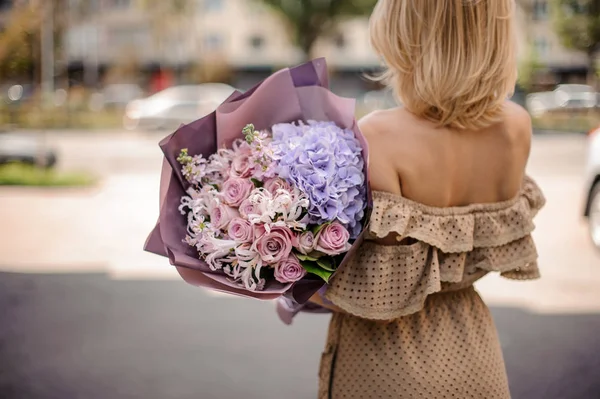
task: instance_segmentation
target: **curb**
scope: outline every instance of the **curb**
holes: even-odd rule
[[[541,129],[537,129],[533,128],[533,134],[536,135],[584,135],[584,136],[588,134],[588,132],[580,131],[571,131],[559,130]]]

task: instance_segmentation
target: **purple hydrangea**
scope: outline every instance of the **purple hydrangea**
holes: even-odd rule
[[[361,230],[360,222],[363,218],[366,205],[366,185],[362,149],[352,130],[342,129],[332,122],[316,122],[312,121],[307,124],[279,124],[272,127],[273,139],[272,144],[273,158],[277,161],[276,173],[297,186],[308,195],[310,203],[309,211],[310,223],[319,224],[336,220],[347,226],[354,238]]]

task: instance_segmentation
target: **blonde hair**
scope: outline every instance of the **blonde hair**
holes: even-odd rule
[[[514,0],[379,0],[370,21],[371,43],[386,65],[386,70],[380,78],[395,91],[396,96],[411,113],[434,122],[439,126],[460,129],[479,129],[500,121],[504,101],[513,93],[517,77],[516,40],[514,33]]]

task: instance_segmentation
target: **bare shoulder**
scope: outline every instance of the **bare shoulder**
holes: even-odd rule
[[[375,152],[379,152],[379,148],[382,147],[383,140],[387,132],[388,126],[386,121],[387,117],[385,111],[375,111],[365,116],[358,121],[359,128],[365,137],[369,146],[371,153]]]
[[[376,111],[365,116],[358,123],[360,129],[366,139],[369,146],[370,153],[369,166],[371,173],[371,183],[374,190],[386,191],[396,193],[400,193],[400,185],[398,173],[395,161],[398,157],[402,147],[398,144],[403,142],[401,135],[403,129],[398,128],[402,123],[399,114],[398,109]]]
[[[368,114],[359,120],[358,124],[361,131],[367,138],[373,139],[385,132],[384,131],[386,126],[386,121],[389,117],[388,113],[382,110],[378,110]]]
[[[531,145],[532,133],[532,122],[531,117],[527,110],[521,106],[511,101],[507,101],[504,108],[506,124],[509,128],[510,134],[514,143],[522,147],[528,154]]]
[[[406,133],[412,130],[406,128],[412,123],[409,113],[400,108],[396,108],[385,110],[379,110],[371,113],[362,118],[358,123],[360,129],[366,137],[369,144],[376,145],[382,145],[389,150],[397,150],[393,144],[403,141],[401,139],[410,136]]]
[[[515,118],[516,121],[522,123],[527,124],[531,124],[531,119],[530,115],[526,109],[520,105],[514,102],[510,101],[506,101],[504,105],[505,113],[506,111],[507,116],[511,116]]]

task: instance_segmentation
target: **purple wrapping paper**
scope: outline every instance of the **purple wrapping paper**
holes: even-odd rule
[[[242,138],[242,128],[252,122],[258,130],[267,129],[277,123],[307,120],[333,121],[343,128],[353,129],[363,147],[365,160],[365,173],[367,173],[368,149],[366,141],[357,126],[355,118],[355,100],[338,97],[328,90],[327,66],[323,58],[294,68],[281,70],[245,93],[236,92],[212,113],[203,118],[188,125],[184,125],[159,143],[164,156],[160,187],[160,210],[158,222],[146,241],[144,250],[168,257],[171,264],[175,266],[183,279],[190,284],[236,295],[267,300],[276,299],[286,294],[289,304],[303,304],[325,284],[316,276],[309,275],[293,285],[274,282],[267,284],[264,291],[253,292],[245,290],[234,283],[222,271],[213,271],[199,258],[195,249],[182,241],[185,237],[187,220],[178,210],[181,199],[189,185],[183,176],[177,158],[182,148],[188,148],[191,155],[200,154],[207,157],[223,146],[229,146],[235,138]],[[338,270],[356,253],[364,237],[364,231],[344,259]],[[368,215],[372,205],[371,193],[368,189]]]

